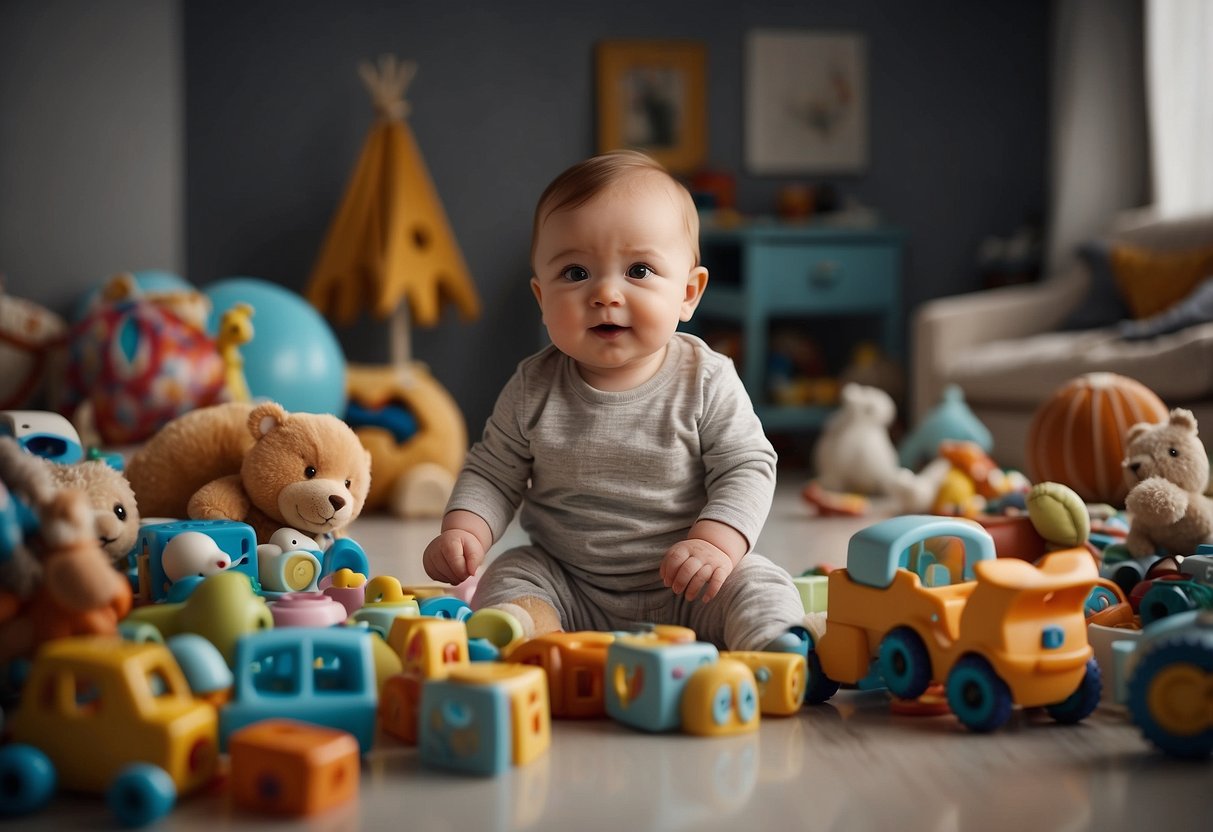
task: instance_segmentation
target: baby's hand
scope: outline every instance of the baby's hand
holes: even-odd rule
[[[715,596],[733,569],[733,562],[725,552],[704,540],[692,538],[678,542],[667,551],[661,564],[660,571],[664,584],[678,594],[685,593],[687,601],[694,601],[700,594],[705,604]]]
[[[431,578],[454,585],[459,584],[475,573],[483,561],[485,553],[484,547],[476,536],[469,532],[459,529],[450,529],[443,532],[426,547],[423,556],[423,565],[426,572]]]

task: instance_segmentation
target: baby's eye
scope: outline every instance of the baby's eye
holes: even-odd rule
[[[646,265],[638,263],[631,266],[627,271],[627,276],[634,279],[644,279],[652,273],[652,269]]]
[[[578,282],[586,280],[590,277],[589,272],[583,267],[574,265],[567,267],[560,272],[560,276],[565,279],[572,282]]]

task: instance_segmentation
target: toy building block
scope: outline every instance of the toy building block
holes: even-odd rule
[[[325,576],[318,584],[321,588],[324,594],[339,602],[345,607],[347,619],[364,604],[366,578],[364,574],[355,572],[348,568],[343,568],[329,576]]]
[[[693,673],[687,683],[680,702],[680,711],[683,731],[700,736],[722,736],[751,732],[758,728],[760,716],[759,698],[754,674],[746,663],[733,659],[721,658],[717,663],[702,666]]]
[[[147,600],[162,601],[167,598],[172,584],[186,577],[206,577],[224,571],[242,572],[258,586],[257,544],[254,530],[248,524],[226,520],[186,520],[147,524],[141,528],[135,547],[140,593]],[[180,535],[182,540],[173,542]]]
[[[388,678],[380,694],[378,713],[382,730],[411,746],[418,743],[420,703],[425,677],[416,672],[401,672]]]
[[[511,764],[524,765],[547,751],[551,743],[550,713],[546,675],[538,668],[508,663],[482,662],[453,670],[446,679],[426,681],[422,687],[419,722],[419,749],[421,762],[468,773],[491,775],[503,771]]]
[[[462,622],[467,620],[472,614],[472,609],[466,602],[456,597],[448,595],[419,599],[418,602],[420,615],[454,620]]]
[[[715,663],[719,656],[717,648],[706,642],[668,643],[646,638],[621,637],[609,646],[607,655],[606,680],[606,712],[613,719],[635,728],[653,732],[676,730],[681,725],[680,702],[684,688],[692,673],[701,666]]]
[[[561,632],[551,633],[518,643],[507,655],[508,662],[542,667],[547,676],[551,707],[551,715],[555,718],[592,718],[605,716],[605,674],[607,651],[616,638],[612,633],[591,631],[569,633]]]
[[[727,651],[721,653],[721,657],[739,661],[751,669],[757,685],[760,709],[763,715],[781,716],[792,715],[799,711],[804,701],[807,666],[805,657],[798,653],[743,651]]]
[[[463,622],[431,617],[404,617],[395,619],[386,642],[399,657],[404,671],[416,673],[425,678],[443,678],[452,668],[469,664],[470,660],[468,646],[467,630]]]
[[[365,625],[386,639],[396,619],[402,617],[414,617],[420,615],[418,603],[412,596],[404,593],[399,580],[391,576],[377,576],[366,583],[364,590],[364,599],[362,607],[350,616],[351,620]]]
[[[322,593],[312,592],[291,592],[282,596],[269,605],[272,616],[276,627],[325,627],[340,624],[346,620],[347,616],[345,608],[341,603]]]
[[[263,598],[255,594],[247,575],[231,570],[205,578],[184,602],[146,605],[132,610],[125,621],[132,623],[149,623],[156,627],[165,639],[181,633],[195,633],[203,636],[218,648],[230,666],[234,667],[236,642],[244,634],[273,627],[273,617]]]
[[[317,814],[357,797],[360,775],[359,744],[350,733],[286,719],[267,719],[235,731],[229,740],[231,794],[234,803],[242,808],[275,814],[296,816]]]
[[[431,598],[448,597],[450,586],[435,584],[426,584],[424,585],[412,585],[402,586],[401,590],[404,594],[411,595],[420,602]]]
[[[823,612],[827,611],[828,585],[828,576],[822,575],[801,575],[793,578],[793,582],[799,593],[806,613],[811,612]]]
[[[304,592],[316,590],[321,571],[321,562],[313,552],[304,550],[282,550],[264,544],[258,547],[258,573],[263,590],[275,592]]]
[[[168,639],[165,643],[180,667],[194,696],[219,708],[229,701],[234,677],[217,648],[202,636],[190,633],[183,633]]]
[[[374,739],[377,702],[377,685],[371,633],[351,627],[293,628],[251,633],[241,638],[236,647],[235,682],[232,701],[220,713],[220,744],[224,749],[235,730],[270,717],[284,717],[349,732],[356,738],[363,752],[370,750]]]

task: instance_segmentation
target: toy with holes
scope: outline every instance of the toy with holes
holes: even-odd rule
[[[604,680],[608,649],[616,637],[611,633],[592,631],[575,632],[554,632],[521,642],[508,653],[506,660],[513,663],[535,666],[543,669],[547,677],[552,718],[603,718],[606,714]]]
[[[734,659],[721,657],[717,662],[700,668],[693,673],[687,683],[679,704],[682,731],[699,736],[725,736],[751,732],[757,729],[761,712],[756,680],[753,671],[747,663]]]
[[[550,709],[546,676],[540,669],[523,665],[493,662],[480,662],[452,670],[446,678],[425,681],[421,694],[418,744],[421,763],[472,774],[492,775],[504,772],[510,765],[523,766],[548,751],[551,738]]]
[[[466,627],[462,622],[432,617],[400,617],[394,622],[388,636],[387,644],[400,658],[402,671],[386,679],[379,701],[380,720],[384,731],[409,744],[417,744],[419,710],[422,687],[425,680],[446,678],[452,670],[468,666],[470,658]]]
[[[404,593],[399,580],[393,576],[381,575],[367,581],[364,590],[364,600],[362,606],[350,616],[351,622],[367,628],[385,640],[388,636],[396,620],[405,617],[419,617],[419,606],[413,596]]]
[[[237,642],[234,669],[236,675],[232,701],[220,712],[220,745],[226,749],[230,736],[240,728],[270,717],[284,717],[349,732],[355,736],[363,753],[371,748],[374,738],[378,690],[371,635],[363,630],[343,627],[293,628],[247,634]]]
[[[846,568],[831,572],[826,631],[810,655],[806,699],[813,704],[829,698],[841,683],[854,684],[868,676],[874,664],[892,694],[901,699],[918,699],[933,681],[945,684],[948,706],[968,729],[980,732],[996,730],[1006,722],[1014,704],[1026,707],[1044,706],[1057,722],[1075,723],[1090,715],[1100,700],[1101,676],[1087,639],[1084,605],[1098,579],[1095,563],[1086,549],[1059,550],[1046,555],[1037,567],[1016,558],[995,558],[993,539],[976,524],[960,520],[910,515],[890,519],[861,530],[850,539]],[[925,540],[939,537],[957,538],[964,546],[964,562],[959,583],[924,582],[911,563]]]
[[[166,646],[150,643],[136,644],[112,637],[72,637],[46,644],[34,660],[19,709],[5,725],[14,742],[0,748],[0,815],[21,814],[39,809],[57,788],[104,795],[119,821],[131,826],[149,823],[170,812],[178,796],[208,784],[214,775],[218,751],[215,707],[193,699],[179,667]]]
[[[140,528],[134,551],[139,578],[139,593],[143,599],[154,601],[182,601],[208,576],[229,571],[244,574],[259,590],[256,536],[253,528],[245,523],[228,520],[186,520],[147,524]]]
[[[1139,640],[1115,643],[1114,648],[1118,653],[1118,668],[1127,680],[1127,703],[1132,720],[1141,730],[1145,738],[1165,753],[1179,758],[1202,759],[1213,755],[1213,609],[1183,612],[1163,618],[1145,628]]]
[[[685,728],[695,734],[730,733],[731,725],[740,725],[749,731],[757,728],[757,685],[749,668],[737,661],[747,679],[738,679],[739,670],[734,667],[723,675],[715,669],[720,657],[716,646],[703,642],[672,643],[653,638],[622,636],[607,648],[607,715],[618,722],[645,731],[674,731]],[[699,682],[690,687],[690,680],[701,674],[713,683]],[[683,715],[689,712],[702,715],[685,724]],[[729,701],[728,712],[723,711],[718,701]],[[753,715],[748,707],[751,696],[754,704]]]
[[[318,814],[356,798],[359,790],[360,758],[358,742],[347,732],[287,719],[266,719],[234,732],[229,741],[231,795],[235,805],[248,810],[283,816],[308,816]]]
[[[786,716],[794,714],[799,711],[804,702],[807,665],[805,656],[795,653],[752,651],[727,651],[721,653],[721,657],[738,661],[748,666],[752,672],[757,685],[759,710],[763,715]]]

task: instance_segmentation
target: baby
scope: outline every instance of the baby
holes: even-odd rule
[[[733,650],[804,649],[803,605],[788,573],[751,549],[771,506],[777,459],[730,360],[676,327],[692,317],[708,281],[707,269],[699,265],[698,217],[689,193],[658,164],[640,152],[618,151],[586,160],[561,173],[541,195],[534,215],[531,286],[553,345],[522,361],[497,400],[481,440],[472,447],[447,506],[440,535],[426,547],[422,563],[431,578],[456,584],[474,574],[521,504],[520,523],[532,542],[495,557],[478,581],[468,633],[500,644],[557,630],[631,630],[648,623],[687,625],[702,639]]]

